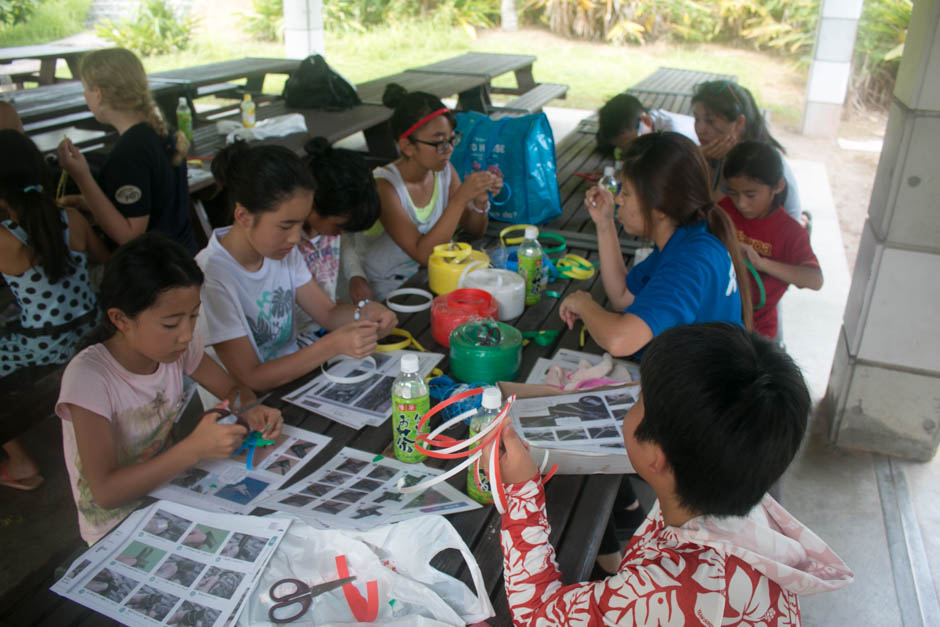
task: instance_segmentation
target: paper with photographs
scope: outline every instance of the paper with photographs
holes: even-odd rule
[[[254,581],[261,573],[291,523],[290,519],[212,513],[168,501],[158,501],[148,508],[134,512],[120,525],[73,562],[63,578],[51,587],[54,592],[128,625],[213,626],[224,624],[230,617],[235,620]]]
[[[528,384],[545,384],[546,375],[552,366],[558,366],[567,371],[577,370],[581,361],[586,361],[592,365],[596,365],[603,359],[603,355],[589,353],[562,348],[550,359],[544,358],[538,358],[536,362],[525,381]],[[613,362],[616,366],[624,368],[630,374],[632,381],[640,381],[639,365],[633,362],[614,358]]]
[[[252,462],[253,470],[248,470],[246,465],[247,451],[223,460],[205,460],[184,471],[167,483],[151,492],[152,497],[161,498],[211,511],[234,513],[249,513],[264,496],[267,491],[279,488],[331,441],[330,437],[285,425],[273,445],[255,448]]]
[[[442,474],[443,470],[429,468],[421,464],[408,464],[350,448],[344,448],[333,458],[312,474],[286,489],[275,492],[259,506],[293,514],[322,526],[363,529],[424,514],[448,514],[475,509],[481,506],[445,481],[421,492],[404,494],[397,489],[397,481],[402,477],[406,486],[413,485],[430,477]]]
[[[622,433],[622,423],[628,409],[635,403],[640,390],[639,385],[629,385],[617,389],[516,400],[509,411],[516,431],[529,443],[540,448],[612,452],[625,451]]]
[[[338,383],[330,380],[322,372],[309,382],[283,398],[289,402],[358,430],[365,426],[379,426],[391,416],[391,387],[400,370],[400,358],[407,353],[417,354],[419,361],[419,372],[423,378],[444,358],[441,353],[402,351],[377,352],[372,355],[376,363],[376,374],[361,382],[349,384]],[[352,359],[348,359],[329,367],[330,374],[336,377],[356,377],[372,370],[371,364]]]

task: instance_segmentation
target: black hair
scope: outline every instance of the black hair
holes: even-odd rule
[[[371,227],[380,216],[380,201],[374,177],[362,155],[354,151],[332,147],[325,137],[314,137],[305,146],[306,155],[304,162],[315,180],[314,211],[319,215],[325,217],[340,216],[344,218],[341,229],[348,232],[362,231]]]
[[[211,169],[219,187],[227,193],[229,208],[233,209],[239,203],[254,215],[276,210],[279,204],[299,190],[315,191],[315,184],[309,170],[295,153],[283,146],[269,145],[250,146],[246,142],[239,140],[222,149],[213,159]]]
[[[613,155],[615,147],[613,140],[626,131],[638,129],[642,115],[647,112],[646,107],[633,95],[622,93],[607,101],[600,109],[598,113],[598,129],[596,135],[597,150],[603,155],[609,157]]]
[[[116,308],[132,319],[155,304],[161,293],[169,289],[189,287],[201,287],[204,280],[203,273],[189,252],[179,243],[158,232],[152,231],[143,234],[119,247],[110,257],[105,266],[98,301],[103,315],[99,326],[82,343],[83,347],[102,342],[113,336],[116,330],[106,314],[109,309]]]
[[[638,137],[628,145],[622,155],[623,165],[620,174],[632,183],[637,193],[640,208],[648,232],[653,222],[652,211],[657,208],[681,228],[706,219],[709,232],[722,242],[729,253],[736,275],[742,307],[742,320],[747,328],[751,328],[753,320],[749,278],[733,224],[725,212],[716,208],[712,200],[709,183],[708,166],[699,148],[688,138],[678,133],[657,131]]]
[[[745,128],[741,138],[745,140],[755,140],[769,143],[782,152],[786,152],[782,145],[770,134],[765,121],[751,93],[748,89],[729,81],[720,80],[703,82],[697,85],[692,97],[692,103],[701,102],[708,111],[721,116],[730,122],[734,122],[740,114],[745,117]]]
[[[662,333],[647,346],[640,365],[645,412],[634,433],[637,440],[655,443],[661,448],[675,478],[675,492],[682,506],[701,515],[738,516],[747,514],[781,476],[796,455],[806,430],[812,401],[799,368],[785,351],[772,341],[725,322],[674,327]]]
[[[401,86],[395,83],[390,83],[385,88],[382,99],[383,105],[394,110],[389,122],[393,137],[397,141],[399,137],[421,119],[433,112],[446,107],[440,99],[433,95],[425,92],[409,92]],[[452,127],[456,130],[456,116],[449,111],[442,115],[451,122]]]
[[[15,222],[25,230],[31,255],[31,262],[42,267],[51,284],[73,273],[76,263],[64,235],[66,226],[53,195],[54,189],[48,169],[41,153],[31,139],[17,131],[8,129],[0,131],[0,197],[15,213]]]
[[[754,180],[771,187],[776,187],[780,180],[784,179],[783,161],[778,151],[772,146],[766,143],[757,141],[745,141],[737,144],[726,156],[723,168],[723,173],[725,180],[732,177],[743,176]],[[774,196],[773,202],[774,207],[781,206],[786,202],[788,188],[786,185],[783,190]]]

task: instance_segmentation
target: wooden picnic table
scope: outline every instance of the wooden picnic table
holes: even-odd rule
[[[175,69],[151,74],[150,77],[166,82],[179,84],[193,91],[192,96],[198,95],[198,88],[246,78],[245,88],[249,91],[261,92],[267,74],[290,74],[299,67],[301,61],[293,59],[247,57],[197,66]]]
[[[42,44],[26,46],[0,48],[0,64],[6,64],[23,59],[34,59],[40,61],[40,67],[38,81],[40,85],[49,85],[55,83],[55,72],[58,59],[65,59],[74,80],[79,78],[79,66],[82,55],[97,48],[71,46],[59,44]]]
[[[446,74],[417,71],[406,71],[397,74],[376,79],[357,85],[358,94],[363,103],[382,105],[382,97],[387,85],[395,82],[410,92],[419,91],[430,93],[440,98],[446,98],[458,93],[458,109],[486,112],[490,106],[489,89],[489,78],[482,74]]]
[[[695,87],[702,82],[721,80],[732,82],[737,82],[737,76],[731,75],[664,67],[658,69],[635,85],[628,88],[625,92],[636,96],[648,109],[661,109],[690,116],[692,112],[692,105],[691,100]]]
[[[532,66],[537,57],[533,55],[519,55],[479,52],[469,52],[459,56],[407,70],[413,72],[459,75],[485,76],[489,82],[496,77],[509,72],[514,72],[517,84],[516,88],[495,88],[490,85],[490,93],[503,93],[517,95],[521,95],[536,85],[532,73]]]

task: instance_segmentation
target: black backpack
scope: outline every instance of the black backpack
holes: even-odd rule
[[[313,108],[329,110],[346,110],[362,103],[352,85],[328,65],[321,55],[315,53],[303,60],[298,68],[285,83],[283,96],[289,108]]]

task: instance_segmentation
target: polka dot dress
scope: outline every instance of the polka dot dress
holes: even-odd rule
[[[3,275],[17,301],[21,311],[18,325],[0,338],[0,378],[7,376],[21,368],[65,363],[70,358],[81,339],[96,327],[98,318],[96,298],[89,281],[86,254],[72,251],[73,273],[53,284],[48,279],[41,265],[34,266],[20,275]],[[22,242],[28,246],[28,235],[18,224],[8,220],[0,223]],[[65,242],[69,240],[68,227],[64,231]],[[64,211],[61,215],[67,226],[67,217]]]

